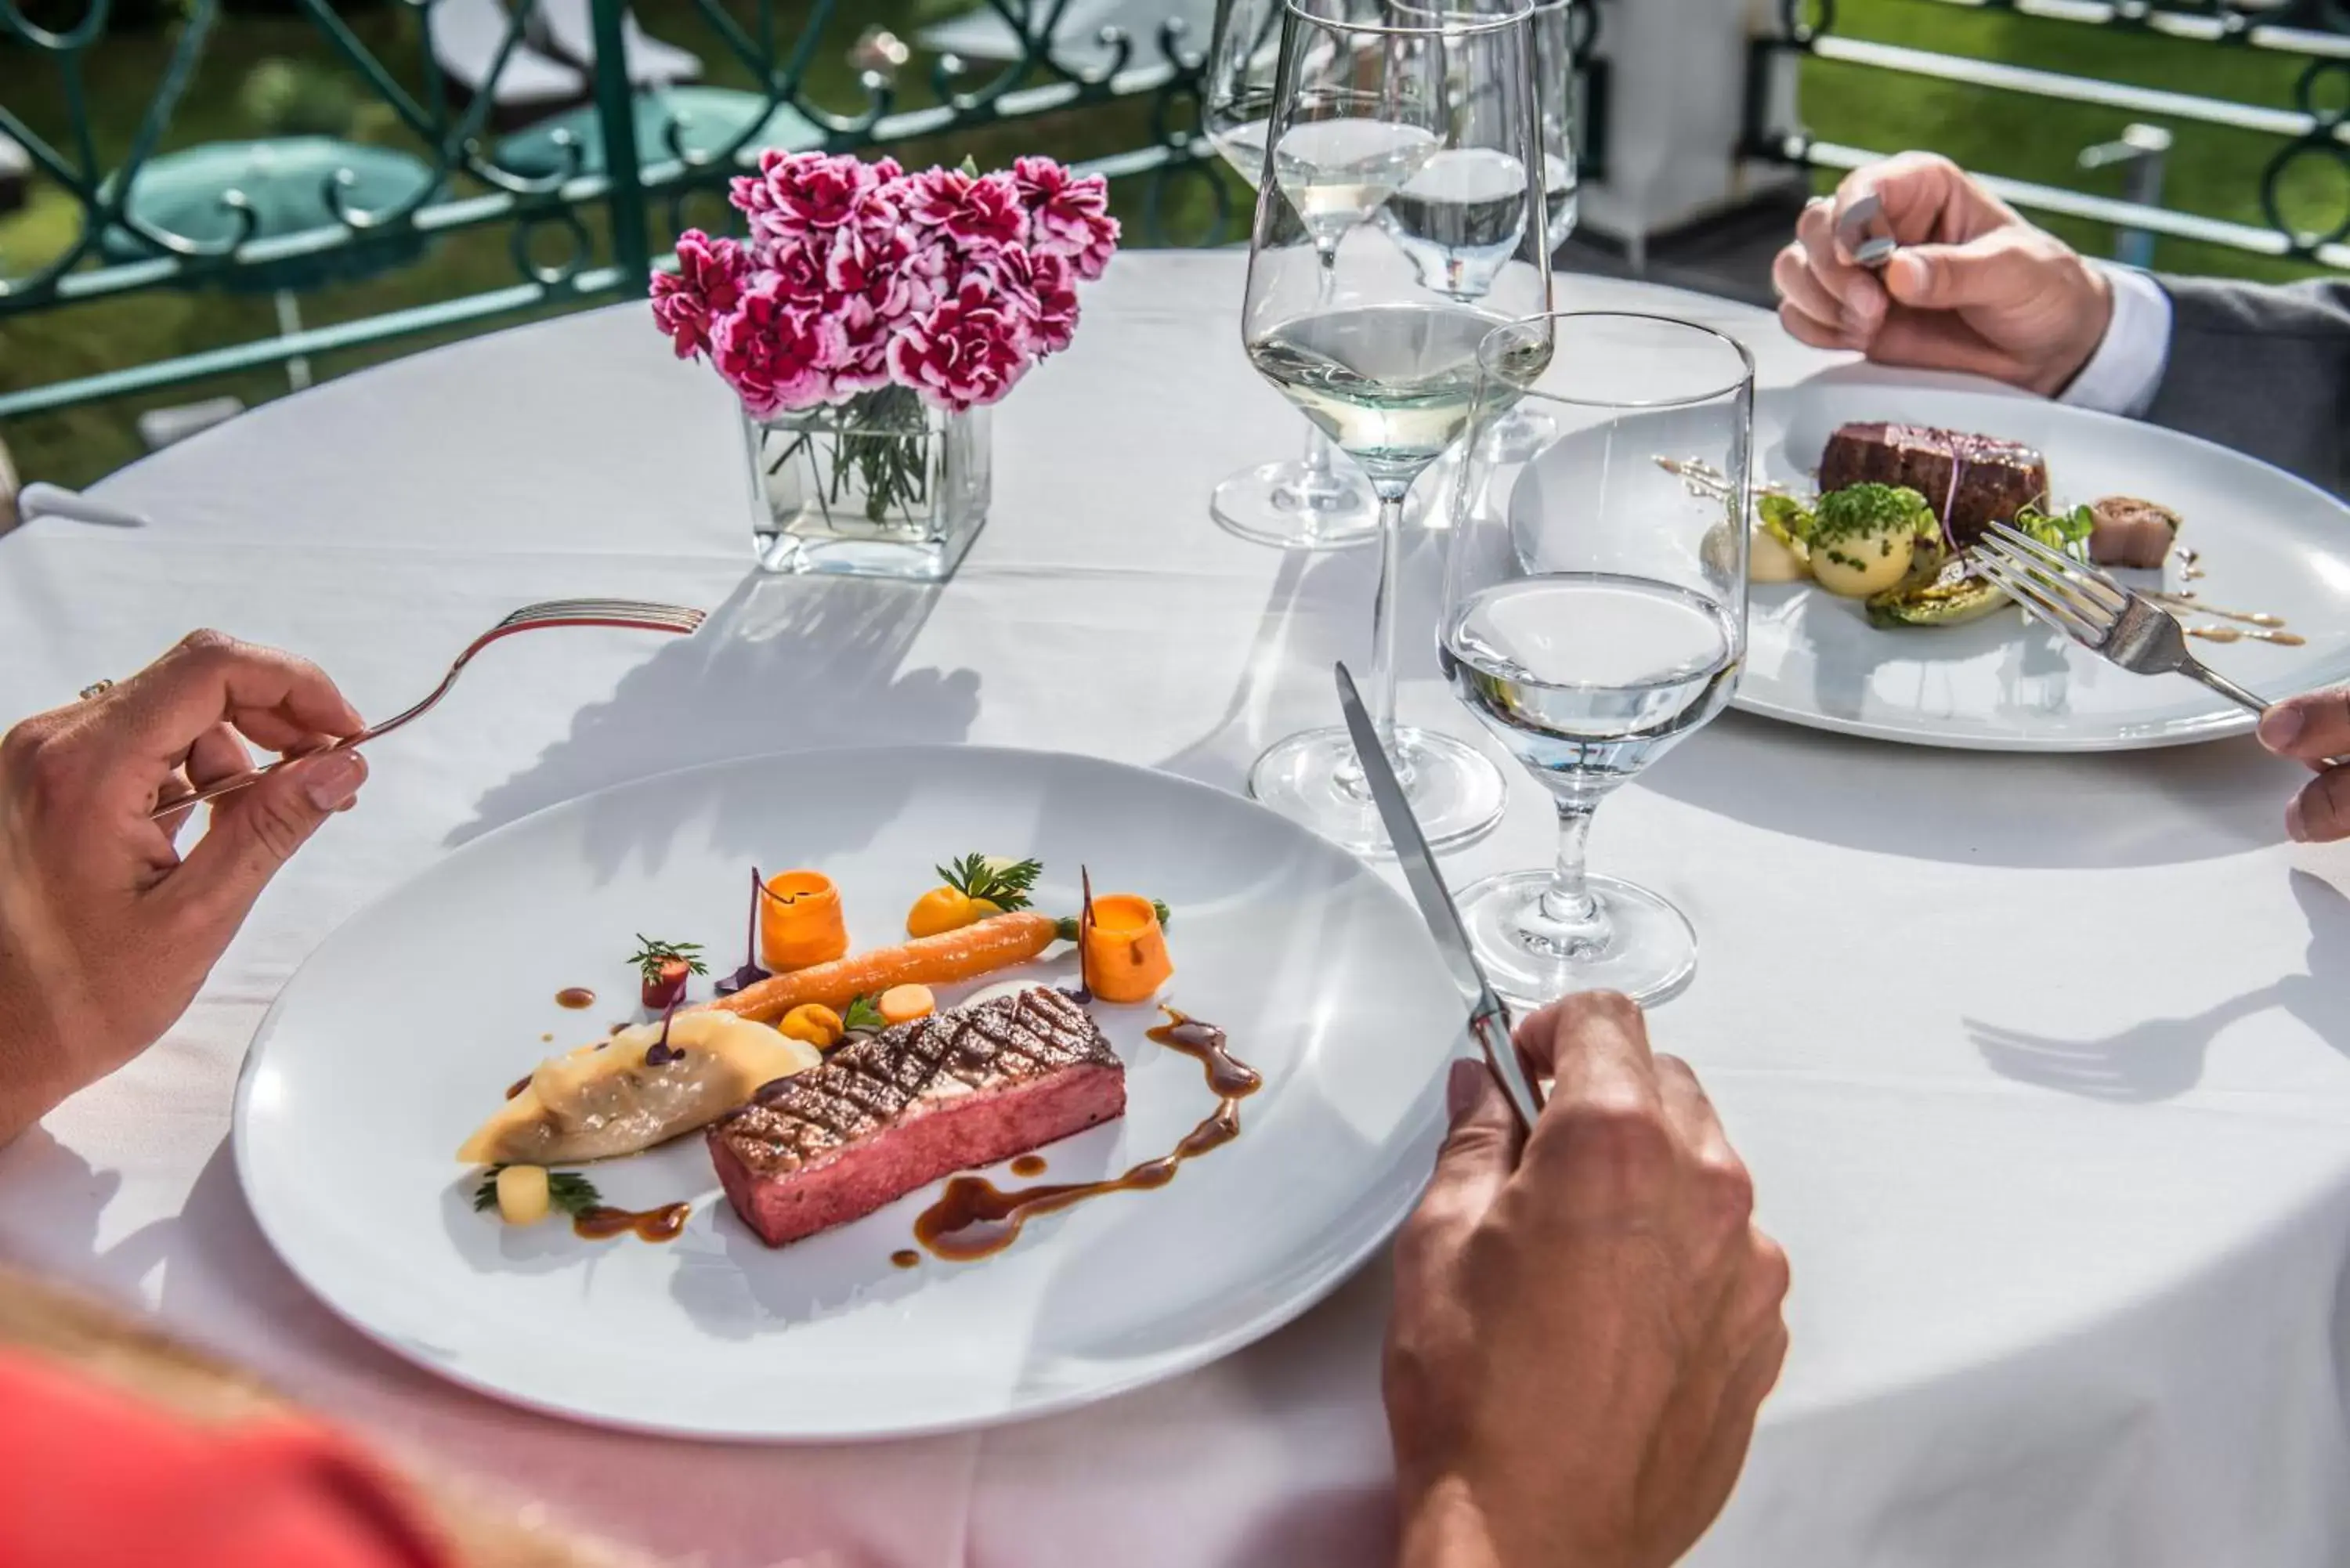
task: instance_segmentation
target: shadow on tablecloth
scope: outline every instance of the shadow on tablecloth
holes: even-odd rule
[[[1639,787],[1724,817],[1797,837],[1869,852],[1956,863],[2068,870],[2182,864],[2245,853],[2282,842],[2282,807],[2306,776],[2297,765],[2271,757],[2248,738],[2162,750],[2099,754],[2025,756],[1901,745],[1831,734],[1731,711],[1641,776]]]
[[[1295,729],[1341,722],[1331,671],[1334,661],[1345,659],[1359,681],[1367,680],[1371,625],[1378,567],[1377,549],[1365,547],[1329,552],[1285,552],[1267,593],[1242,676],[1212,726],[1150,765],[1162,771],[1242,794],[1252,766],[1263,751]],[[1419,527],[1406,528],[1397,614],[1399,685],[1414,685],[1438,679],[1434,649],[1437,624],[1441,612],[1447,533]],[[1479,727],[1456,707],[1448,713],[1453,732],[1474,737]],[[1303,721],[1284,724],[1279,714]]]
[[[2231,1024],[2273,1008],[2286,1011],[2336,1052],[2350,1057],[2350,1015],[2318,977],[2341,974],[2350,961],[2350,897],[2308,871],[2293,871],[2290,886],[2310,926],[2305,972],[2283,975],[2271,983],[2187,1017],[2150,1019],[2105,1037],[2066,1040],[1968,1018],[1965,1026],[1989,1067],[2012,1079],[2088,1098],[2135,1104],[2171,1099],[2196,1087],[2213,1044]]]
[[[900,668],[937,602],[940,588],[857,578],[773,576],[755,571],[743,579],[693,637],[673,639],[621,681],[608,700],[578,709],[569,732],[525,770],[488,791],[445,842],[457,846],[529,813],[619,782],[706,763],[775,753],[853,745],[960,742],[967,736],[979,711],[981,676],[972,669]],[[598,853],[612,866],[634,855],[657,859],[666,848],[670,825],[659,820],[619,817],[597,826]]]

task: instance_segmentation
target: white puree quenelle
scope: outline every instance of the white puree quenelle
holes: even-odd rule
[[[585,1045],[540,1064],[526,1086],[505,1102],[458,1150],[463,1163],[564,1164],[634,1153],[703,1126],[745,1103],[762,1085],[814,1067],[823,1057],[814,1046],[730,1012],[707,1010],[676,1013],[668,1027],[667,1050],[657,1062],[646,1059],[662,1041],[662,1026],[658,1023],[622,1029],[606,1042]]]

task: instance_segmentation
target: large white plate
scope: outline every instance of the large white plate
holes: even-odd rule
[[[2196,644],[2207,663],[2263,695],[2280,697],[2350,679],[2350,509],[2319,489],[2230,450],[2145,424],[2015,396],[1829,379],[1758,396],[1754,453],[1759,473],[1783,483],[1806,483],[1832,430],[1847,421],[1891,421],[1965,430],[2026,441],[2044,452],[2056,503],[2069,506],[2116,493],[2148,497],[2178,510],[2209,575],[2190,585],[2211,605],[2282,614],[2305,647]],[[2183,677],[2139,677],[2115,668],[2038,626],[2022,627],[2020,611],[1950,630],[1881,631],[1868,627],[1857,605],[1801,586],[1756,586],[1752,601],[1749,663],[1734,701],[1749,712],[1820,728],[1892,741],[1985,750],[2103,751],[2194,742],[2249,731],[2253,716]]]
[[[265,1233],[305,1282],[362,1330],[436,1373],[526,1405],[611,1425],[726,1438],[842,1439],[955,1429],[1067,1407],[1195,1367],[1272,1331],[1339,1283],[1398,1223],[1426,1178],[1442,1118],[1440,1076],[1465,1012],[1414,910],[1355,859],[1247,801],[1165,775],[1075,756],[944,746],[801,754],[723,764],[650,779],[548,809],[456,851],[333,933],[295,976],[258,1032],[239,1088],[234,1135],[239,1176]],[[694,1214],[675,1242],[583,1241],[556,1222],[515,1231],[474,1212],[452,1150],[513,1081],[557,1044],[575,1044],[633,1008],[634,933],[704,942],[720,973],[736,962],[752,867],[816,866],[840,884],[858,947],[901,939],[904,912],[941,861],[972,850],[1042,857],[1039,909],[1074,909],[1081,861],[1101,887],[1146,890],[1172,905],[1173,1002],[1229,1029],[1233,1050],[1264,1075],[1237,1141],[1186,1164],[1165,1189],[1110,1195],[1031,1224],[1011,1250],[979,1263],[892,1266],[932,1188],[854,1224],[780,1251],[765,1248],[724,1204],[699,1137],[592,1171],[608,1199],[633,1208],[690,1197]],[[1147,1009],[1100,1007],[1097,1012],[1129,1068],[1127,1117],[1046,1148],[1051,1180],[1086,1179],[1169,1151],[1215,1104],[1194,1061],[1146,1041]],[[614,1000],[584,1015],[556,1007],[555,992],[585,983]]]

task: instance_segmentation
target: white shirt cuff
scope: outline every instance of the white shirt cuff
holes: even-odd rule
[[[2133,418],[2141,417],[2150,405],[2166,370],[2174,309],[2167,294],[2149,275],[2133,269],[2093,262],[2104,271],[2112,287],[2112,316],[2099,348],[2058,399],[2062,403]]]

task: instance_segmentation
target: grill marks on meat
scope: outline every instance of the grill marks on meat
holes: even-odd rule
[[[2012,522],[2017,511],[2028,504],[2048,504],[2048,472],[2043,457],[2031,447],[2002,439],[1934,428],[1877,422],[1844,424],[1830,438],[1821,462],[1817,485],[1822,493],[1865,483],[1906,486],[1924,495],[1936,515],[1943,518],[1955,545],[1972,545],[1993,522]]]
[[[954,1169],[993,1163],[1123,1114],[1123,1065],[1088,1013],[1059,991],[1039,987],[969,1008],[921,1019],[838,1047],[819,1065],[764,1087],[751,1105],[710,1130],[712,1158],[737,1211],[773,1245],[858,1217]]]

